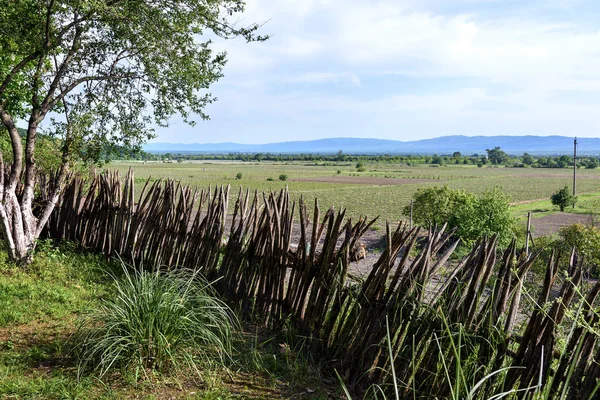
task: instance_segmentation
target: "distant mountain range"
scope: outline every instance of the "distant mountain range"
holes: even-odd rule
[[[203,144],[157,143],[148,143],[144,148],[147,152],[158,153],[175,153],[198,154],[207,153],[211,154],[224,153],[317,154],[329,154],[336,153],[340,150],[347,154],[451,154],[456,151],[466,154],[484,154],[486,149],[498,146],[510,154],[521,154],[525,152],[538,155],[567,154],[573,154],[573,137],[559,136],[465,136],[455,135],[415,141],[400,141],[364,138],[333,138],[305,141],[296,141],[262,144],[216,143]],[[600,138],[579,138],[578,143],[578,153],[584,155],[595,155],[600,153]]]

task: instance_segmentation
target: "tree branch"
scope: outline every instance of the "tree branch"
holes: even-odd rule
[[[29,63],[33,61],[40,55],[40,51],[36,51],[23,59],[13,68],[5,78],[0,87],[0,98],[14,77]]]
[[[55,0],[50,0],[47,9],[45,36],[45,48],[48,49],[50,42],[50,29],[52,13],[52,9],[55,2]]]
[[[79,42],[82,33],[82,29],[78,26],[76,29],[75,37],[73,38],[73,42],[71,47],[68,53],[62,63],[59,69],[58,69],[45,98],[41,105],[42,116],[44,116],[50,109],[49,105],[54,94],[60,83],[60,82],[70,63],[77,51],[79,46]],[[77,17],[74,18],[77,20]]]
[[[5,78],[0,87],[0,97],[8,86],[16,74],[22,70],[28,63],[34,60],[41,55],[41,51],[36,51],[26,57],[17,64],[9,73]],[[48,6],[47,11],[46,26],[45,41],[44,48],[48,50],[50,43],[50,35],[51,15],[51,11],[53,7],[55,0],[51,0]]]
[[[55,47],[57,43],[61,43],[63,36],[70,30],[79,23],[88,21],[95,13],[89,13],[66,25],[59,31],[53,39],[50,36],[50,30],[51,10],[55,1],[56,0],[52,0],[48,7],[48,10],[46,26],[46,50],[48,50]],[[41,51],[37,50],[24,58],[16,65],[13,68],[4,79],[0,87],[0,97],[17,74],[29,63],[37,58],[41,53]],[[112,7],[124,1],[122,0],[114,0],[106,2],[105,7]]]
[[[53,211],[62,192],[64,182],[68,171],[68,167],[67,163],[63,162],[58,173],[55,184],[57,185],[53,189],[48,202],[44,207],[42,213],[37,221],[35,232],[36,237],[39,237],[42,231]]]
[[[62,192],[63,186],[69,167],[70,149],[73,138],[73,133],[69,111],[69,107],[65,102],[64,107],[64,112],[66,123],[66,127],[65,142],[62,151],[61,164],[56,181],[48,202],[45,206],[37,222],[35,236],[38,238],[51,215],[55,207]],[[55,67],[58,68],[58,63],[55,56],[54,59]]]
[[[73,90],[78,86],[83,83],[88,82],[97,82],[113,80],[128,79],[140,77],[136,74],[126,74],[124,75],[119,75],[97,76],[88,76],[77,79],[67,86],[62,92],[49,102],[46,112],[54,107],[57,103],[61,101]]]
[[[80,17],[78,21],[74,21],[64,26],[58,31],[57,36],[60,39],[56,42],[59,42],[65,34],[80,22],[85,22],[89,20],[93,17],[94,13],[95,12],[91,12]],[[111,0],[104,5],[107,7],[111,7],[119,3],[123,2],[123,0]]]
[[[13,151],[13,162],[11,168],[11,174],[7,188],[11,189],[15,187],[20,176],[22,168],[22,144],[21,139],[13,119],[3,108],[0,104],[0,119],[9,132]]]
[[[8,247],[9,256],[14,259],[15,257],[15,245],[10,226],[10,217],[9,217],[5,207],[4,194],[5,187],[4,186],[4,163],[1,151],[0,154],[0,218],[2,226],[2,232],[6,240]]]

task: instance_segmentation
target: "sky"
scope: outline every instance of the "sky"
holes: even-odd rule
[[[340,137],[380,138],[407,141],[450,135],[559,135],[600,138],[600,1],[593,0],[248,0],[245,12],[237,17],[240,24],[262,23],[260,33],[272,35],[266,43],[247,43],[243,40],[214,41],[214,49],[227,52],[228,63],[222,79],[210,89],[219,100],[206,109],[212,120],[189,127],[175,117],[169,128],[157,129],[155,142],[200,143],[228,142],[260,143]]]

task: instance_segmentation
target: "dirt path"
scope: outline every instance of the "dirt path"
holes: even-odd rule
[[[537,218],[532,218],[532,229],[534,238],[555,233],[561,228],[567,226],[578,223],[583,224],[591,224],[593,216],[589,215],[567,213],[565,212],[558,212],[553,214],[544,216]]]

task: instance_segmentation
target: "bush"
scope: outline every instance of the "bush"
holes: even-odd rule
[[[527,153],[524,153],[522,159],[522,164],[530,166],[534,164],[535,162],[535,161],[534,157]]]
[[[286,181],[288,180],[288,176],[286,174],[282,174],[279,176],[279,180],[282,181]]]
[[[573,249],[576,249],[579,254],[583,256],[585,265],[594,276],[598,276],[600,271],[600,229],[594,226],[586,226],[582,224],[575,224],[558,229],[557,235],[549,236],[543,236],[535,240],[535,245],[536,249],[540,249],[541,253],[534,266],[536,270],[534,272],[543,278],[553,250],[556,252],[555,256],[560,255],[565,262],[569,258]]]
[[[441,165],[443,164],[443,160],[441,156],[437,155],[435,155],[432,157],[431,164],[437,165]]]
[[[424,226],[430,226],[441,225],[446,222],[450,222],[453,219],[455,211],[460,207],[462,203],[467,202],[470,195],[463,191],[453,190],[446,186],[440,187],[435,186],[431,188],[419,189],[414,197],[413,215],[413,219],[416,224]],[[407,216],[411,214],[409,205],[404,208],[403,213]]]
[[[555,193],[551,196],[551,200],[552,204],[559,207],[560,211],[564,211],[567,206],[574,206],[577,200],[575,196],[574,197],[567,186],[566,186]]]
[[[269,177],[268,176],[267,181],[273,181],[275,180],[271,177]]]
[[[418,190],[414,198],[413,219],[417,225],[426,226],[440,226],[446,222],[450,228],[457,228],[456,235],[467,245],[485,235],[490,236],[497,233],[500,243],[504,245],[508,244],[514,235],[515,220],[510,213],[509,203],[510,199],[498,186],[486,191],[478,196],[473,195],[461,190],[454,190],[447,187],[439,187],[435,187]],[[410,215],[410,206],[406,206],[402,212],[406,215]]]
[[[243,178],[243,174],[240,172],[239,171],[236,175],[236,180],[241,180]]]
[[[566,227],[560,228],[558,232],[559,244],[564,254],[569,255],[572,249],[575,248],[580,254],[584,256],[584,260],[587,265],[591,267],[593,271],[597,271],[597,269],[600,264],[600,229],[594,226],[586,226],[582,224],[575,224]]]
[[[598,168],[599,164],[599,163],[598,159],[594,158],[589,158],[584,164],[585,168],[589,169],[593,169]]]
[[[187,270],[178,270],[166,272],[151,272],[123,267],[123,277],[110,274],[113,292],[102,301],[100,307],[82,315],[76,337],[76,354],[79,372],[86,370],[97,370],[101,376],[117,368],[134,372],[137,380],[141,371],[145,374],[147,370],[164,371],[172,370],[179,371],[182,365],[197,369],[198,361],[223,360],[230,354],[233,328],[237,325],[234,315],[226,305],[216,298],[209,284],[198,275]]]
[[[454,222],[458,228],[457,235],[466,242],[472,242],[483,236],[487,236],[498,235],[499,243],[506,245],[513,239],[516,223],[510,212],[510,197],[499,187],[493,187],[474,197],[472,201],[464,202],[464,205],[456,210]]]

